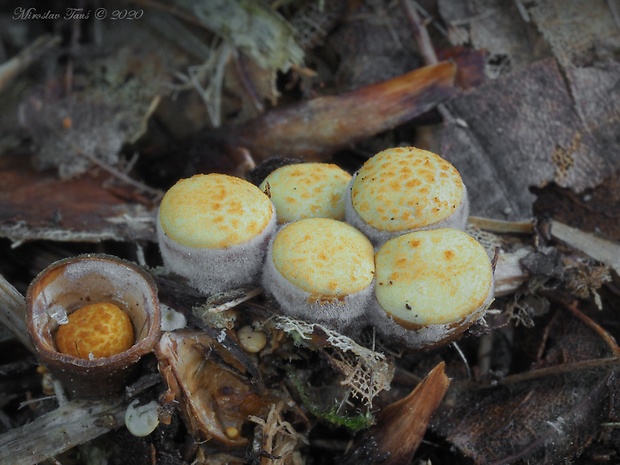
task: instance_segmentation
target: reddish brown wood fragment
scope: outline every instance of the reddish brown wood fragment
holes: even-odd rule
[[[270,111],[244,125],[229,129],[228,139],[231,144],[248,148],[255,159],[259,160],[276,155],[292,157],[302,157],[308,160],[324,159],[337,150],[347,147],[358,141],[398,126],[431,109],[452,95],[456,68],[454,64],[445,62],[432,66],[428,66],[380,83],[371,85],[337,96],[322,97]]]
[[[93,170],[89,173],[69,180],[60,180],[51,172],[38,172],[33,169],[28,156],[8,156],[0,158],[0,237],[7,237],[17,242],[38,239],[95,241],[106,240],[154,240],[153,206],[132,187],[124,186],[112,180],[110,175],[102,171]]]
[[[457,71],[455,81],[456,85],[466,90],[470,90],[483,84],[486,80],[485,67],[486,69],[486,61],[488,52],[484,50],[474,49],[463,46],[456,46],[438,51],[437,55],[440,60],[453,61],[457,66]]]

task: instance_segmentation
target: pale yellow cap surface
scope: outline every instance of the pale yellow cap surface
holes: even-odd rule
[[[362,290],[371,284],[374,277],[374,252],[372,244],[361,232],[346,223],[331,219],[319,218],[301,220],[288,224],[277,234],[272,247],[272,259],[276,268],[283,277],[306,292],[328,296],[345,296]]]
[[[460,175],[454,166],[434,153],[411,147],[398,147],[380,152],[366,162],[359,171],[353,183],[351,195],[353,208],[366,223],[375,228],[384,231],[405,231],[419,228],[436,223],[450,216],[463,201],[464,186]]]
[[[336,165],[324,163],[301,163],[281,167],[272,172],[260,185],[261,190],[268,192],[276,208],[279,223],[285,223],[307,218],[323,217],[340,220],[344,220],[344,203],[343,196],[352,176]]]
[[[206,174],[180,180],[167,192],[162,200],[159,211],[159,221],[164,232],[173,240],[187,247],[204,248],[222,248],[246,242],[261,233],[269,223],[274,213],[273,206],[269,198],[254,185],[239,178],[221,174]]]
[[[389,240],[376,253],[377,280],[375,290],[375,295],[381,307],[401,325],[414,327],[435,324],[446,324],[460,321],[484,305],[492,288],[492,267],[486,251],[477,241],[466,233],[455,229],[442,228],[433,230],[412,232]]]

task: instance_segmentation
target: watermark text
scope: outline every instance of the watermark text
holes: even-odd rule
[[[107,18],[111,20],[138,20],[143,17],[144,11],[140,9],[120,9],[108,10],[105,8],[97,8],[93,10],[80,8],[67,8],[60,12],[54,12],[50,10],[39,10],[33,7],[27,8],[21,7],[17,7],[13,12],[12,20],[88,20],[92,18],[99,20],[103,20]]]

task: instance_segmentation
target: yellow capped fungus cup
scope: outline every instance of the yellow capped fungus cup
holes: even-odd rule
[[[450,228],[441,228],[431,230],[411,232],[388,240],[378,250],[375,257],[376,271],[375,297],[371,310],[371,317],[377,330],[387,338],[414,348],[430,347],[452,341],[483,315],[493,299],[493,273],[490,260],[484,248],[475,239],[465,232]]]
[[[374,249],[369,240],[358,230],[343,222],[326,218],[309,218],[290,223],[280,229],[271,243],[265,263],[263,278],[263,287],[279,303],[283,313],[311,321],[327,324],[341,330],[348,327],[365,312],[372,295],[375,268],[374,263]]]
[[[469,210],[467,191],[459,173],[453,165],[434,153],[412,147],[398,147],[385,150],[366,161],[351,181],[345,200],[345,220],[362,231],[375,244],[379,245],[392,237],[412,231],[443,227],[465,229]]]
[[[278,223],[282,224],[308,218],[330,218],[338,220],[344,220],[344,194],[351,179],[351,175],[336,165],[325,163],[301,163],[283,166],[277,169],[267,176],[259,186],[262,191],[267,192],[276,208]]]
[[[68,322],[59,326],[55,336],[55,341],[59,351],[83,359],[113,356],[128,349],[134,344],[134,336],[132,324],[128,315],[117,305],[107,302],[101,302],[87,305],[79,308],[68,316]]]
[[[269,240],[276,231],[276,212],[272,202],[258,187],[242,179],[222,174],[206,174],[180,180],[167,191],[160,204],[157,223],[157,231],[160,250],[166,269],[187,279],[189,285],[202,292],[208,293],[248,284],[257,279]]]

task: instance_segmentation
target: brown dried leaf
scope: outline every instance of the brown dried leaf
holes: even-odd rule
[[[532,65],[525,70],[488,83],[451,101],[446,105],[455,118],[445,127],[442,154],[456,165],[468,186],[473,214],[497,218],[517,219],[530,217],[534,197],[527,189],[531,186],[541,186],[553,182],[578,192],[595,185],[605,178],[612,169],[620,164],[620,141],[609,136],[603,145],[597,132],[608,134],[620,132],[620,118],[609,110],[585,112],[583,102],[575,96],[575,92],[585,87],[568,86],[555,61],[545,60]],[[604,95],[611,100],[620,100],[619,90],[609,86],[611,81],[602,78],[611,72],[611,70],[594,73],[601,79],[590,81],[594,89],[589,89],[589,94]],[[589,118],[597,115],[603,118]]]
[[[559,310],[543,334],[547,336],[537,340],[542,346],[533,349],[530,353],[545,354],[543,359],[533,361],[533,370],[509,376],[491,385],[478,385],[471,383],[453,383],[431,426],[433,430],[444,437],[464,454],[480,464],[539,463],[558,463],[576,456],[592,441],[600,425],[607,418],[610,396],[609,386],[617,384],[617,376],[614,370],[615,358],[608,356],[614,352],[599,334],[579,319],[569,316],[565,310]],[[518,361],[523,365],[527,361]]]
[[[451,381],[445,374],[445,363],[441,362],[421,381],[409,395],[383,408],[378,415],[376,423],[370,430],[359,438],[344,464],[368,465],[378,463],[385,465],[405,465],[410,464],[414,454],[425,435],[429,421],[443,398]]]

